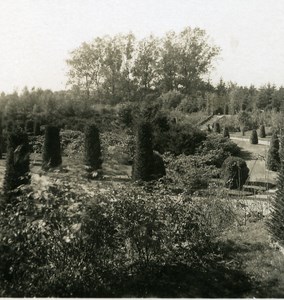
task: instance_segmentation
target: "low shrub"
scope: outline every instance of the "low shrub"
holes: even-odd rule
[[[212,134],[207,136],[206,140],[202,142],[202,143],[198,149],[197,154],[203,156],[208,155],[207,159],[207,164],[210,165],[214,165],[217,167],[221,167],[225,159],[230,156],[239,156],[241,152],[241,150],[239,146],[229,139],[216,134]]]
[[[186,198],[177,199],[163,195],[151,195],[139,187],[130,185],[125,188],[114,189],[104,192],[86,193],[80,185],[62,182],[58,185],[51,181],[48,186],[39,184],[32,189],[27,187],[18,199],[18,205],[6,207],[1,213],[0,224],[1,233],[0,242],[1,273],[0,280],[3,297],[123,297],[130,295],[137,297],[160,296],[171,291],[171,295],[185,295],[193,297],[199,295],[201,291],[188,291],[188,282],[183,279],[176,280],[175,277],[183,278],[185,270],[193,270],[203,276],[216,265],[225,267],[223,259],[213,241],[227,225],[223,222],[225,211],[224,206],[212,200],[190,201]],[[171,270],[175,265],[180,273],[171,272],[161,278],[157,274],[164,274],[164,270]],[[214,296],[216,292],[208,290],[207,297]],[[182,283],[183,290],[173,294]]]

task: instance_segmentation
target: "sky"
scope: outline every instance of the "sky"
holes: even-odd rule
[[[9,93],[16,90],[21,91],[25,86],[29,88],[40,87],[44,89],[61,90],[66,88],[67,76],[67,68],[66,61],[69,57],[72,50],[80,46],[82,42],[89,42],[99,36],[133,32],[138,39],[153,34],[162,37],[168,30],[180,31],[187,26],[204,28],[210,37],[210,41],[221,48],[221,54],[210,77],[215,84],[220,80],[236,82],[240,85],[248,85],[253,84],[258,87],[269,82],[278,86],[284,85],[284,0],[0,0],[0,90]]]

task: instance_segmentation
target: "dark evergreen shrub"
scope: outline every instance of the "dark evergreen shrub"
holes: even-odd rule
[[[154,151],[153,154],[153,167],[152,174],[151,174],[153,179],[157,179],[162,177],[166,175],[166,171],[163,159],[161,155],[158,152]]]
[[[12,132],[14,129],[15,125],[13,121],[12,120],[8,120],[6,123],[6,131],[8,132]]]
[[[92,124],[91,125],[87,125],[85,128],[85,164],[90,167],[93,169],[91,170],[96,170],[101,169],[102,162],[101,155],[101,147],[100,140],[99,131],[96,125]]]
[[[153,172],[153,159],[152,136],[152,129],[150,123],[146,122],[141,122],[138,126],[137,130],[136,139],[135,152],[133,164],[132,175],[133,180],[139,180],[146,181],[151,180],[151,176]]]
[[[225,127],[223,133],[223,137],[231,138],[230,137],[229,131],[228,127]]]
[[[279,140],[276,132],[274,132],[271,138],[269,152],[268,150],[267,163],[267,168],[268,170],[277,171],[280,169],[280,164],[279,145]]]
[[[47,125],[45,128],[45,135],[43,149],[43,163],[42,165],[43,169],[47,169],[50,167],[56,167],[60,165],[61,165],[62,161],[61,154],[61,149],[59,132],[60,132],[59,128],[55,126]]]
[[[220,125],[217,121],[214,126],[214,132],[216,133],[220,133],[221,131]]]
[[[259,134],[260,138],[265,138],[266,136],[265,126],[263,125],[260,126],[260,130]]]
[[[228,104],[225,105],[224,114],[227,115],[229,114],[229,108]]]
[[[250,139],[251,144],[258,144],[258,138],[257,131],[254,129],[253,128]]]
[[[225,187],[228,187],[230,189],[241,189],[248,177],[249,173],[249,169],[246,164],[245,160],[242,159],[238,157],[230,156],[224,162],[222,167],[222,171],[224,183]]]
[[[22,131],[17,130],[13,132],[8,135],[8,141],[6,163],[6,168],[3,187],[4,189],[4,193],[6,196],[10,196],[12,191],[18,187],[23,184],[27,184],[30,182],[30,178],[29,171],[30,173],[29,164],[30,160],[29,159],[29,152],[30,152],[28,139],[27,134]]]
[[[41,134],[40,127],[40,122],[37,120],[35,120],[33,124],[33,132],[34,136],[37,136]]]
[[[25,130],[28,134],[32,134],[33,132],[34,127],[34,123],[33,120],[27,120],[25,124]]]
[[[270,217],[267,222],[269,232],[270,232],[273,238],[283,246],[284,246],[284,165],[283,161],[284,155],[284,148],[281,147],[280,152],[281,162],[277,180],[277,188],[274,199],[272,204],[272,208],[271,212]],[[284,141],[282,136],[281,141],[282,147]]]

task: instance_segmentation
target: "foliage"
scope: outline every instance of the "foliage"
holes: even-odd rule
[[[32,134],[34,129],[34,121],[32,120],[27,120],[25,124],[25,130],[28,134]]]
[[[85,164],[95,170],[101,169],[102,162],[101,153],[101,145],[100,140],[99,131],[96,125],[92,124],[91,125],[87,125],[85,129]]]
[[[223,137],[228,138],[230,138],[229,130],[228,127],[224,127],[223,133]]]
[[[277,171],[280,169],[280,164],[279,145],[279,140],[276,132],[274,132],[270,141],[270,147],[268,152],[267,161],[266,165],[268,170]]]
[[[151,175],[153,172],[153,159],[152,136],[152,129],[150,124],[146,122],[139,124],[137,129],[136,138],[135,153],[132,172],[132,176],[133,180],[141,180],[146,181],[151,179]]]
[[[102,193],[84,192],[80,186],[65,182],[49,182],[39,181],[34,187],[23,189],[22,195],[18,197],[16,205],[8,205],[2,209],[0,221],[0,237],[1,277],[2,297],[121,297],[126,295],[141,296],[158,295],[174,281],[175,272],[171,272],[162,280],[154,274],[156,269],[161,275],[165,267],[170,268],[174,266],[197,270],[210,270],[216,263],[220,264],[222,260],[212,240],[228,225],[223,222],[224,207],[216,201],[193,201],[182,197],[178,199],[163,195],[152,195],[137,186],[122,187]],[[160,286],[154,289],[153,281]]]
[[[28,138],[24,132],[20,131],[15,131],[8,135],[7,155],[6,162],[6,167],[3,186],[5,196],[10,199],[14,194],[14,190],[23,184],[27,184],[30,182],[29,153],[30,152]]]
[[[192,29],[188,27],[179,33],[171,32],[160,38],[155,37],[152,35],[136,42],[134,34],[98,37],[90,43],[84,43],[72,52],[70,57],[67,61],[69,68],[69,84],[78,89],[85,100],[98,99],[112,103],[117,103],[123,99],[128,101],[144,97],[158,90],[160,94],[174,91],[189,94],[197,90],[203,85],[203,75],[207,74],[212,67],[212,63],[221,50],[217,47],[210,44],[206,32],[198,28]]]
[[[214,132],[217,133],[221,133],[220,123],[218,122],[217,121],[214,125]]]
[[[170,152],[176,155],[185,154],[187,155],[194,154],[196,150],[206,138],[206,133],[202,131],[196,127],[188,124],[171,124],[169,130],[165,131],[154,131],[153,145],[154,149],[159,151],[161,153]]]
[[[180,194],[191,195],[200,190],[208,189],[209,181],[213,178],[219,177],[219,173],[216,167],[207,164],[207,157],[199,156],[195,155],[191,156],[190,154],[189,156],[182,154],[177,156],[167,153],[163,155],[166,165],[167,173],[165,177],[157,183],[159,190],[161,191],[165,190],[165,194]]]
[[[272,209],[270,217],[267,223],[269,232],[270,232],[273,238],[283,246],[284,244],[283,215],[284,217],[284,177],[283,154],[283,146],[282,141],[283,143],[283,138],[282,136],[281,143],[281,147],[282,149],[280,154],[281,156],[281,160],[280,169],[278,173],[277,184],[277,188],[275,196],[273,200]]]
[[[241,189],[248,177],[249,173],[249,169],[247,166],[246,162],[242,159],[238,157],[229,156],[224,162],[222,168],[222,173],[225,187],[227,187],[231,189]]]
[[[40,127],[40,123],[39,120],[34,120],[33,125],[33,135],[36,136],[40,135],[41,133]]]
[[[230,140],[230,139],[222,137],[222,136],[214,134],[209,134],[211,135],[208,135],[205,141],[203,141],[198,150],[197,153],[202,156],[206,156],[207,160],[206,159],[206,164],[210,165],[214,165],[217,167],[221,167],[225,159],[230,156],[239,156],[241,151],[239,146]]]
[[[48,169],[49,167],[54,168],[52,167],[57,167],[62,164],[61,151],[60,138],[59,134],[60,130],[57,126],[47,125],[45,128],[45,133],[43,151],[43,165],[42,165],[44,169]]]
[[[266,136],[265,127],[263,124],[260,126],[259,137],[261,138],[265,138]]]
[[[251,144],[258,144],[258,138],[257,131],[254,129],[253,129],[251,134],[250,139]]]

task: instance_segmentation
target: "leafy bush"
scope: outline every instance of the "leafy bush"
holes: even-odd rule
[[[258,144],[258,138],[257,131],[254,129],[253,128],[250,139],[251,144]]]
[[[96,125],[92,124],[93,125],[87,125],[85,129],[85,164],[95,170],[101,169],[102,162],[101,153],[101,145],[100,140],[99,131]]]
[[[167,153],[164,157],[167,169],[167,175],[163,179],[161,184],[159,183],[159,190],[165,190],[167,194],[179,194],[181,193],[190,195],[199,190],[203,189],[207,189],[210,179],[220,176],[218,171],[213,165],[207,166],[207,157],[201,156],[187,156],[183,154],[176,157]]]
[[[241,189],[248,177],[249,173],[249,169],[247,166],[246,162],[242,159],[238,157],[235,157],[231,156],[226,159],[223,164],[222,169],[223,178],[225,187],[227,187],[231,189]]]
[[[49,181],[47,185],[42,182],[32,188],[25,188],[16,205],[10,205],[1,211],[0,225],[1,231],[0,239],[1,277],[2,297],[110,297],[162,295],[164,290],[171,291],[176,274],[183,276],[185,270],[202,270],[200,275],[212,269],[217,263],[220,268],[223,260],[213,243],[214,238],[227,226],[220,217],[225,214],[224,206],[214,201],[198,200],[190,201],[186,198],[177,199],[168,196],[147,194],[142,188],[129,186],[101,193],[84,192],[80,186],[64,182],[59,185]],[[158,275],[175,266],[182,271],[178,273],[172,272],[162,278]],[[179,279],[174,288],[174,290],[183,283],[187,295],[195,296],[195,292],[188,293],[188,284]],[[170,283],[171,289],[167,289]]]
[[[267,168],[268,170],[277,171],[280,169],[280,164],[279,145],[279,140],[276,132],[273,133],[270,143],[270,147],[268,152],[267,161]]]
[[[211,135],[208,135],[205,141],[203,141],[199,148],[197,153],[202,156],[208,155],[207,156],[207,164],[210,165],[214,165],[217,167],[221,167],[225,159],[230,156],[239,156],[241,152],[241,150],[239,146],[227,138],[222,137],[219,135],[213,134],[209,134]]]
[[[61,152],[60,139],[59,133],[60,129],[58,127],[49,125],[45,127],[45,134],[43,150],[43,163],[42,168],[47,169],[50,167],[56,167],[62,164]]]
[[[4,192],[7,198],[11,198],[15,192],[12,192],[22,184],[27,184],[30,182],[29,165],[30,160],[29,159],[29,151],[30,153],[28,138],[24,132],[20,131],[15,131],[8,135],[8,145],[6,163],[6,167],[3,186]]]
[[[206,133],[193,126],[184,124],[171,124],[169,131],[159,132],[154,132],[153,144],[153,148],[161,153],[170,152],[176,155],[184,154],[187,155],[194,154],[196,150],[206,138]]]

